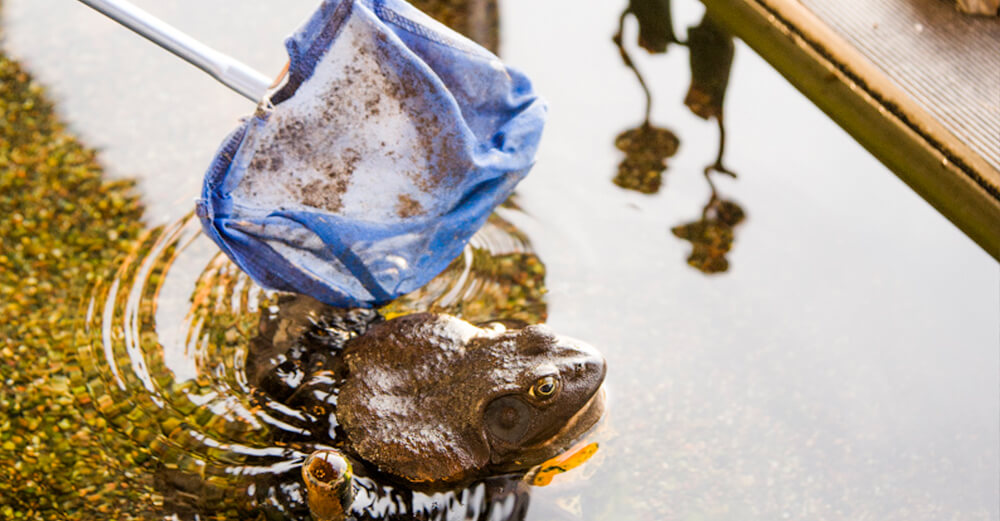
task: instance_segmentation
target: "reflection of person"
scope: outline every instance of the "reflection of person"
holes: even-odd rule
[[[719,129],[719,147],[715,162],[706,168],[706,172],[715,171],[735,177],[735,173],[725,167],[722,162],[725,146],[725,131],[723,121],[723,107],[734,56],[734,38],[706,14],[698,25],[688,28],[688,42],[679,42],[673,32],[669,0],[632,0],[621,16],[617,33],[612,37],[625,65],[633,71],[646,97],[646,108],[643,123],[618,135],[614,144],[627,155],[619,166],[614,183],[621,187],[645,193],[654,193],[659,190],[666,159],[676,153],[680,141],[671,131],[651,125],[650,119],[652,96],[647,84],[626,50],[623,40],[624,19],[630,14],[634,14],[639,23],[639,45],[651,53],[665,53],[670,42],[688,47],[691,81],[684,103],[696,115],[703,119],[716,119]]]
[[[687,263],[705,273],[725,272],[728,268],[727,254],[732,247],[735,226],[744,220],[745,214],[737,203],[720,198],[711,176],[717,172],[736,177],[735,173],[724,166],[725,134],[723,119],[723,107],[734,55],[734,38],[707,15],[697,25],[689,28],[687,42],[679,42],[673,33],[669,0],[631,0],[619,21],[619,28],[613,39],[621,54],[624,64],[636,74],[647,100],[645,119],[640,125],[617,136],[614,145],[626,154],[613,181],[617,186],[645,193],[656,193],[660,188],[666,159],[676,153],[680,141],[671,131],[654,126],[649,121],[652,98],[648,87],[624,48],[622,35],[623,23],[628,14],[633,14],[639,21],[639,45],[651,53],[665,53],[670,42],[688,47],[691,83],[684,101],[689,110],[703,119],[715,119],[719,128],[719,147],[715,161],[704,169],[705,178],[711,189],[711,197],[704,207],[700,220],[674,227],[671,231],[675,236],[691,242],[694,247]]]
[[[694,114],[705,120],[715,118],[719,129],[719,144],[717,157],[714,163],[706,168],[706,177],[711,170],[735,177],[735,173],[724,167],[722,161],[725,149],[724,102],[734,55],[734,47],[733,37],[718,25],[707,14],[698,25],[689,28],[688,35],[689,60],[692,80],[684,102]]]

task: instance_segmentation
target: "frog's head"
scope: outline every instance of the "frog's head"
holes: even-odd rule
[[[530,467],[554,456],[566,448],[599,420],[604,410],[603,393],[600,389],[606,372],[606,362],[594,348],[582,342],[555,334],[545,326],[537,325],[502,333],[495,339],[477,341],[494,342],[503,354],[503,363],[494,373],[500,377],[482,412],[482,428],[489,443],[491,465],[500,469],[516,470]]]
[[[374,326],[345,349],[348,373],[340,392],[337,416],[359,456],[386,472],[413,482],[452,482],[496,472],[523,470],[540,463],[561,452],[597,422],[604,410],[602,384],[607,368],[601,355],[587,344],[555,334],[543,325],[512,329],[498,322],[480,328],[452,316],[423,313],[397,318]]]

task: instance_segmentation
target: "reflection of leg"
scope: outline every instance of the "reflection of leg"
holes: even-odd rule
[[[688,29],[688,40],[691,81],[684,103],[694,114],[707,120],[715,117],[719,130],[719,147],[715,162],[705,168],[705,175],[714,192],[715,188],[710,177],[710,172],[714,171],[736,177],[735,173],[722,165],[725,148],[725,130],[723,114],[724,100],[728,85],[735,49],[733,37],[706,15],[699,24]]]
[[[705,174],[711,189],[711,194],[709,199],[703,208],[701,220],[705,221],[709,219],[710,211],[714,209],[719,200],[718,194],[709,174],[709,170],[706,168]]]
[[[705,168],[704,173],[712,189],[713,197],[715,196],[715,187],[710,175],[711,171],[722,173],[730,176],[736,178],[737,174],[727,168],[723,165],[723,159],[725,148],[725,130],[722,113],[719,113],[716,118],[719,130],[719,144],[718,153],[715,162]]]
[[[720,148],[715,163],[704,169],[704,176],[711,189],[711,196],[704,206],[699,220],[672,228],[671,232],[677,237],[692,243],[692,250],[687,260],[688,264],[706,274],[721,273],[728,270],[729,263],[725,255],[731,250],[735,237],[735,227],[745,219],[745,212],[736,202],[721,198],[712,179],[712,172],[721,172],[735,177],[734,173],[725,168],[722,163],[724,147],[724,135],[722,117],[718,118],[720,130]]]
[[[612,39],[615,44],[618,48],[624,64],[634,72],[643,90],[646,101],[644,124],[649,126],[652,99],[649,89],[643,77],[633,62],[624,46],[623,39],[624,22],[627,16],[631,13],[631,9],[627,9],[620,15],[618,29]]]

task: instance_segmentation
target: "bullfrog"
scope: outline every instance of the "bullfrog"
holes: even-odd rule
[[[514,513],[500,514],[517,504],[517,510],[527,508],[529,488],[523,478],[528,469],[565,450],[600,419],[604,408],[602,384],[607,366],[599,353],[585,343],[555,334],[546,326],[505,319],[476,325],[447,314],[414,313],[387,320],[372,310],[335,310],[304,297],[285,299],[262,317],[259,335],[250,346],[245,373],[261,405],[288,427],[277,431],[275,444],[309,456],[287,474],[265,475],[254,489],[258,505],[282,505],[279,510],[297,517],[309,512],[314,519],[341,519],[330,512],[364,512],[376,519],[375,504],[386,504],[385,496],[395,494],[393,512],[422,518],[421,511],[433,517],[438,493],[455,494],[456,506],[465,503],[463,490],[480,487],[486,495],[471,495],[478,504],[459,507],[477,509],[491,519],[509,519]],[[355,502],[349,495],[355,492],[362,496]],[[431,494],[424,503],[417,496]]]
[[[374,325],[367,333],[348,342],[343,355],[347,371],[340,393],[337,418],[345,431],[350,448],[381,471],[412,483],[453,483],[492,473],[527,470],[564,450],[602,417],[604,405],[601,385],[607,368],[599,352],[585,343],[555,334],[543,324],[511,329],[509,323],[493,322],[480,327],[448,315],[418,312]]]

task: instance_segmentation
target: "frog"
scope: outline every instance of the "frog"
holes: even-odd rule
[[[289,517],[336,521],[360,512],[377,519],[389,514],[434,517],[442,493],[454,498],[456,508],[469,509],[504,520],[527,508],[531,485],[524,479],[529,470],[568,448],[599,421],[605,409],[603,383],[607,369],[604,358],[589,344],[556,334],[548,326],[501,319],[475,324],[444,313],[414,313],[388,318],[373,310],[332,308],[302,296],[284,298],[261,318],[258,336],[249,343],[245,368],[248,384],[259,406],[285,428],[275,430],[273,444],[288,453],[287,464],[266,463],[267,471],[258,472],[251,496],[258,507]],[[376,505],[386,504],[386,495],[392,497],[393,510],[382,512]],[[465,494],[475,488],[485,494]]]
[[[600,419],[605,408],[602,387],[607,363],[596,349],[581,341],[558,335],[543,324],[511,329],[509,322],[493,321],[481,327],[447,314],[415,313],[374,325],[364,334],[347,343],[343,354],[347,372],[339,393],[337,418],[346,433],[348,445],[358,456],[385,473],[411,483],[458,483],[491,474],[526,470],[562,452]]]

